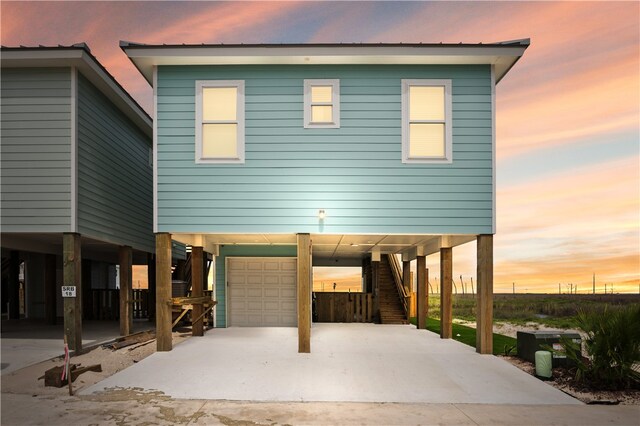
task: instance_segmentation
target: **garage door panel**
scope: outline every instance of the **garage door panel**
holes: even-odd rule
[[[244,297],[255,298],[260,298],[263,296],[263,292],[261,288],[257,288],[253,287],[252,288],[248,288],[244,289],[244,291],[246,296]]]
[[[282,321],[286,323],[292,323],[297,325],[297,316],[294,312],[293,314],[281,314],[280,316]]]
[[[263,294],[265,298],[272,298],[279,299],[280,297],[280,290],[277,288],[266,288],[264,289],[263,290]]]
[[[231,271],[236,271],[236,270],[240,271],[244,271],[247,269],[246,265],[246,261],[237,259],[234,259],[234,262],[230,262],[228,269]]]
[[[263,269],[263,263],[260,261],[247,261],[247,265],[246,269],[250,271],[262,271]]]
[[[296,291],[295,289],[285,288],[281,288],[280,291],[280,297],[285,298],[296,300]]]
[[[262,307],[262,300],[249,300],[244,306],[247,310],[252,311],[260,311]]]
[[[281,262],[277,261],[272,261],[266,260],[268,261],[264,261],[264,270],[267,271],[279,271]]]
[[[263,283],[266,285],[280,285],[281,281],[281,277],[277,275],[265,275],[263,278]]]
[[[296,283],[296,264],[295,259],[285,258],[228,258],[228,293],[230,326],[296,326],[297,322]]]
[[[281,262],[281,270],[284,271],[289,271],[294,273],[295,275],[296,267],[296,259],[288,259],[285,261]]]
[[[296,305],[289,302],[284,302],[284,301],[279,304],[279,310],[284,313],[291,314],[295,314],[296,310]]]
[[[246,284],[246,276],[241,274],[236,273],[232,273],[228,275],[228,281],[230,285],[234,284],[238,285],[242,285]]]
[[[251,285],[262,284],[263,280],[263,276],[261,275],[256,275],[252,273],[252,274],[247,276],[246,279],[246,283],[247,285]]]
[[[262,315],[254,314],[256,315],[248,315],[247,318],[248,326],[258,327],[263,325],[262,324],[263,320]]]
[[[295,288],[295,282],[296,278],[295,275],[285,275],[280,277],[280,281],[281,285],[292,286]]]
[[[279,300],[268,301],[270,300],[265,300],[262,305],[265,312],[276,313],[280,312],[281,304]]]

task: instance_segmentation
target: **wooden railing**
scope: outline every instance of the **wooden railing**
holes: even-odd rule
[[[398,291],[398,294],[401,300],[405,315],[408,320],[410,312],[410,296],[407,292],[405,287],[403,284],[403,276],[401,267],[399,262],[397,258],[394,254],[389,254],[387,255],[394,282]]]
[[[314,320],[317,322],[364,322],[372,322],[372,318],[373,306],[371,293],[354,293],[332,292],[314,292]]]
[[[91,289],[91,311],[85,310],[85,318],[92,320],[117,320],[119,317],[119,290],[115,289]]]
[[[90,309],[85,309],[85,318],[91,320],[118,320],[120,313],[120,304],[119,295],[120,293],[118,289],[92,289],[90,301],[91,305]],[[148,289],[132,289],[132,309],[134,318],[148,318],[149,314],[149,293]]]
[[[148,289],[133,289],[133,296],[132,300],[133,308],[133,314],[134,318],[149,318],[149,293]]]

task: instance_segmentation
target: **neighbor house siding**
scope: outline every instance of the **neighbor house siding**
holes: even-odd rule
[[[157,91],[158,187],[158,230],[169,232],[292,233],[296,232],[349,233],[474,234],[492,233],[492,167],[491,66],[469,66],[197,66],[159,67]],[[401,79],[451,79],[453,96],[453,162],[449,164],[402,164],[401,159]],[[245,80],[246,130],[246,162],[242,165],[195,164],[195,80]],[[341,121],[339,129],[305,129],[303,123],[303,79],[339,79]],[[320,224],[317,215],[319,209],[326,210],[327,218]]]
[[[71,228],[71,73],[70,68],[39,68],[35,69],[3,68],[1,76],[0,114],[1,140],[1,214],[2,232],[69,232]]]
[[[149,163],[150,139],[137,127],[83,76],[78,75],[78,230],[81,234],[93,237],[102,241],[131,246],[136,249],[149,252],[155,252],[152,225],[152,168]]]
[[[216,266],[215,287],[215,299],[217,302],[215,323],[216,327],[226,327],[226,257],[297,257],[297,246],[221,246],[219,256],[215,257]]]

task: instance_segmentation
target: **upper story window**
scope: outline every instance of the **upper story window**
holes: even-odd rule
[[[451,80],[402,80],[402,163],[452,163],[452,117]]]
[[[339,80],[335,79],[314,79],[310,80],[304,80],[304,128],[340,128],[340,103]]]
[[[196,81],[196,153],[195,157],[196,163],[244,163],[245,158],[244,145],[244,81],[230,80],[209,80],[205,81]]]

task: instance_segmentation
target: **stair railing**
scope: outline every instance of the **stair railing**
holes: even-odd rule
[[[399,296],[401,300],[405,315],[408,320],[409,317],[409,311],[410,295],[407,294],[405,287],[403,284],[402,271],[400,264],[397,258],[394,254],[388,254],[387,256],[391,271],[394,283],[395,283]]]

